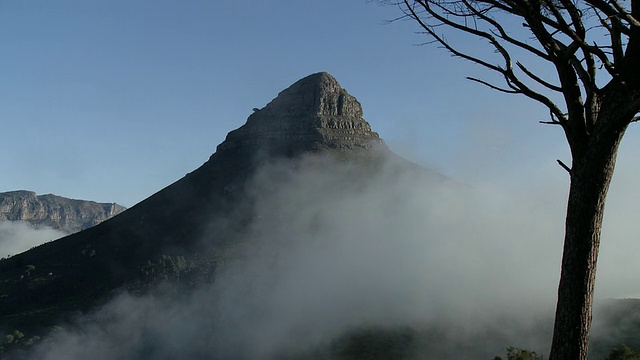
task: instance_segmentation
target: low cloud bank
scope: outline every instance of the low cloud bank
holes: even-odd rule
[[[0,257],[5,257],[14,255],[28,250],[31,248],[62,237],[68,235],[67,233],[47,226],[41,226],[35,227],[27,222],[19,221],[0,221]]]
[[[422,171],[410,170],[397,159],[361,166],[338,162],[326,157],[313,156],[295,162],[279,161],[263,166],[248,189],[255,202],[255,216],[242,243],[234,244],[234,256],[221,267],[214,283],[171,298],[123,294],[101,309],[52,336],[31,354],[37,359],[172,359],[177,358],[232,359],[319,358],[331,358],[324,351],[347,333],[361,329],[410,329],[414,351],[407,358],[468,359],[491,358],[502,353],[507,346],[519,346],[546,354],[560,265],[564,211],[564,188],[533,194],[460,184]]]

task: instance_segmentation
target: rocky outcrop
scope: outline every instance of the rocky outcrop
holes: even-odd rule
[[[126,210],[123,206],[113,203],[103,203],[65,198],[51,194],[37,196],[35,192],[22,190],[0,193],[0,221],[24,221],[36,226],[48,226],[69,233],[74,233],[96,225]]]
[[[384,143],[364,119],[361,104],[344,89],[340,85],[333,76],[325,72],[320,72],[303,78],[284,90],[273,100],[261,109],[254,109],[254,113],[250,115],[245,125],[229,133],[225,141],[217,147],[217,154],[221,155],[239,150],[250,152],[263,151],[271,155],[279,155],[294,156],[304,152],[325,149],[348,151],[361,149],[384,148]]]

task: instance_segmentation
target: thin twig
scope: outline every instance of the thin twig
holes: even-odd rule
[[[558,164],[564,169],[571,175],[571,171],[572,172],[570,167],[568,167],[565,163],[558,159],[557,160]]]

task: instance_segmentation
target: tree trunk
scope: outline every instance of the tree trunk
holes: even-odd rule
[[[586,360],[588,356],[588,344],[592,315],[592,308],[597,261],[605,201],[609,186],[614,170],[617,151],[626,126],[621,129],[595,132],[591,137],[585,137],[582,144],[572,146],[572,158],[571,181],[568,201],[561,275],[559,285],[553,338],[549,360]]]

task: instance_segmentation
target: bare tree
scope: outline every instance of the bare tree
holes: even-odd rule
[[[566,218],[563,256],[550,360],[581,360],[587,358],[596,268],[605,200],[613,173],[619,144],[629,124],[637,120],[640,109],[640,0],[416,0],[390,1],[381,2],[399,6],[404,15],[399,18],[416,21],[432,43],[438,44],[455,56],[477,64],[499,75],[498,82],[471,77],[467,78],[501,92],[523,95],[536,101],[548,109],[551,118],[541,122],[559,126],[564,132],[571,151],[571,166],[558,161],[571,177]],[[486,41],[488,52],[482,53],[450,41],[445,37],[444,31],[453,31]],[[552,67],[552,80],[539,69],[543,66]]]

